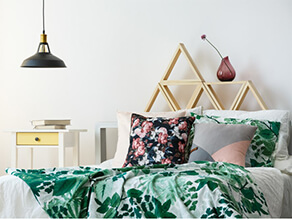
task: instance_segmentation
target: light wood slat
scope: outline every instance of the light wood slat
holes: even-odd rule
[[[230,110],[236,110],[236,108],[238,105],[238,101],[240,101],[240,99],[239,99],[246,86],[246,81],[245,81],[240,88],[236,96],[235,97],[235,98],[231,106],[230,105]]]
[[[168,98],[170,98],[163,86],[159,83],[158,84],[159,89],[166,101],[169,107],[172,111],[175,111],[176,109],[174,105],[173,106],[173,102]]]
[[[221,82],[217,81],[219,82],[206,82],[207,85],[220,85],[235,84],[243,84],[247,82],[245,81],[229,81]]]
[[[211,85],[207,85],[204,83],[203,82],[203,86],[206,91],[207,95],[208,95],[209,99],[214,107],[215,107],[215,109],[219,110],[223,110],[225,109],[222,104],[218,98],[218,97],[213,89]]]
[[[198,69],[189,53],[184,45],[185,44],[180,43],[179,46],[182,52],[185,56],[189,63],[193,71],[197,78],[198,78],[203,82],[205,81]]]
[[[181,53],[181,50],[179,45],[169,65],[166,70],[166,71],[161,80],[161,81],[163,80],[167,80],[169,77],[179,57]]]
[[[179,110],[181,109],[179,105],[173,95],[169,88],[167,86],[163,86],[159,83],[161,90],[165,95],[170,103],[171,107],[172,105],[172,110],[175,111]]]
[[[193,85],[203,83],[199,80],[164,80],[159,82],[161,83],[159,84],[166,85]]]
[[[238,99],[234,101],[236,102],[234,106],[233,105],[233,110],[238,110],[242,104],[242,103],[244,100],[248,92],[249,88],[249,87],[247,83],[245,83],[243,88],[242,91],[238,97]]]
[[[145,109],[145,112],[149,112],[151,109],[160,91],[159,88],[159,86],[157,85],[147,105]]]
[[[197,86],[190,99],[188,103],[186,108],[189,109],[194,108],[197,104],[204,90],[203,89],[202,84],[201,84]]]
[[[250,81],[247,82],[249,87],[257,101],[259,105],[260,105],[263,110],[267,110],[268,108],[267,106],[260,95],[252,82],[253,81],[248,80]]]

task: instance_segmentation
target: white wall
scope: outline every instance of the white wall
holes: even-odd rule
[[[72,128],[86,128],[89,132],[81,134],[81,165],[94,164],[94,124],[99,121],[116,121],[116,110],[143,111],[155,87],[165,70],[179,42],[183,42],[192,56],[205,79],[209,81],[217,81],[215,73],[220,63],[219,57],[211,47],[199,38],[204,33],[219,49],[223,55],[228,55],[237,73],[236,80],[252,80],[255,84],[269,108],[292,110],[291,92],[292,72],[291,60],[292,56],[292,0],[243,0],[239,1],[227,0],[74,0],[46,0],[46,31],[52,53],[63,59],[69,68],[63,69],[24,69],[19,67],[23,60],[36,52],[42,28],[41,12],[42,0],[0,0],[0,148],[0,174],[4,174],[4,169],[10,165],[10,134],[1,131],[12,129],[31,129],[29,121],[38,118],[72,118]],[[56,150],[36,151],[36,167],[57,165]],[[176,74],[186,78],[190,73],[182,60],[175,69]],[[23,168],[28,167],[29,152],[22,150],[20,161]],[[256,108],[254,100],[249,98],[243,108]],[[159,103],[155,109],[168,110],[163,100],[159,99]],[[181,89],[176,89],[177,96],[185,96]],[[229,97],[234,91],[229,89],[225,94]]]

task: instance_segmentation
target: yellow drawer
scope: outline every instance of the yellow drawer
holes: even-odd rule
[[[20,133],[16,133],[16,144],[19,145],[58,145],[59,138],[58,137],[58,133],[47,133],[37,132],[39,133],[34,132],[30,132],[24,133],[26,132],[22,132]]]

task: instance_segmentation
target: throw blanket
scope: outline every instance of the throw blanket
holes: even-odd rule
[[[128,217],[143,218],[155,217],[162,218],[214,218],[269,217],[268,208],[263,194],[254,182],[252,175],[244,167],[222,162],[214,162],[198,161],[193,163],[178,165],[155,165],[151,167],[131,167],[116,169],[102,169],[89,167],[59,168],[33,170],[15,169],[7,169],[7,172],[24,180],[30,187],[37,200],[50,217],[67,218],[99,218],[103,217],[112,218]]]

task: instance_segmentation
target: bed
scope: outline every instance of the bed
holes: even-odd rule
[[[148,113],[118,112],[118,142],[115,157],[98,165],[83,167],[52,168],[37,170],[7,169],[8,175],[0,177],[0,217],[87,217],[91,218],[110,217],[178,217],[182,218],[207,217],[225,217],[229,218],[240,217],[292,217],[292,169],[291,158],[288,153],[290,121],[290,115],[288,111],[278,110],[271,110],[250,112],[244,111],[232,111],[204,110],[200,107],[176,112]],[[241,155],[243,148],[247,148],[246,152]],[[230,152],[230,147],[238,149]],[[167,145],[160,149],[158,145]],[[151,146],[151,150],[144,149]]]

